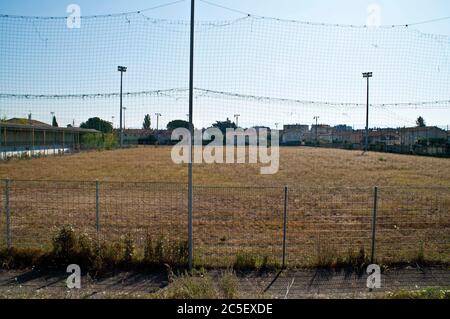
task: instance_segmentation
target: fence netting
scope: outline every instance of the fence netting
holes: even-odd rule
[[[194,259],[196,266],[227,267],[235,265],[245,267],[281,266],[283,258],[283,242],[285,246],[285,262],[289,266],[335,265],[359,261],[368,261],[372,252],[372,239],[375,239],[375,260],[386,263],[420,261],[448,262],[450,246],[449,216],[450,192],[449,188],[379,188],[377,195],[377,208],[374,216],[374,188],[322,188],[288,187],[286,196],[284,187],[217,187],[199,186],[194,188]],[[52,240],[64,226],[70,225],[77,232],[99,242],[121,243],[129,237],[135,246],[137,255],[142,257],[149,242],[162,244],[166,246],[181,245],[187,241],[187,186],[180,184],[158,183],[71,182],[21,181],[10,182],[9,199],[11,218],[10,233],[12,247],[51,249]],[[1,244],[6,245],[5,214],[0,222],[2,229]],[[371,234],[375,217],[375,238]]]
[[[419,116],[424,118],[428,126],[447,126],[450,115],[450,36],[423,33],[409,26],[374,27],[322,24],[247,16],[229,21],[196,21],[195,26],[194,67],[194,126],[199,130],[228,119],[241,128],[263,127],[278,131],[288,124],[321,124],[361,130],[365,125],[366,85],[362,72],[374,72],[370,82],[370,128],[414,127]],[[286,262],[291,265],[327,264],[354,257],[361,251],[370,252],[373,214],[373,189],[367,183],[402,184],[400,188],[380,188],[377,236],[377,258],[391,261],[413,259],[421,255],[438,260],[449,260],[449,188],[418,189],[405,187],[411,181],[392,177],[391,170],[397,173],[417,163],[409,158],[374,156],[368,161],[352,152],[351,157],[308,149],[285,149],[280,152],[281,172],[276,179],[261,177],[258,171],[245,164],[226,171],[230,166],[194,165],[194,260],[197,264],[212,265],[280,263],[283,252],[284,188],[276,186],[289,183],[286,243]],[[150,115],[149,129],[155,131],[161,145],[170,139],[169,121],[187,120],[189,90],[189,21],[155,19],[145,12],[132,13],[82,18],[80,28],[68,29],[66,18],[0,16],[0,147],[5,153],[43,148],[51,154],[92,142],[77,131],[64,132],[55,128],[78,127],[92,118],[99,118],[110,123],[116,131],[120,125],[120,75],[117,66],[127,66],[123,77],[123,128],[142,129],[145,115]],[[98,159],[96,152],[74,158],[71,165],[53,159],[41,170],[20,166],[16,173],[26,180],[10,176],[11,241],[13,246],[49,248],[53,234],[64,225],[71,224],[78,231],[98,240],[115,241],[129,234],[141,255],[148,240],[182,242],[187,240],[187,205],[186,170],[174,164],[167,149],[121,150]],[[448,186],[448,181],[436,179],[447,162],[429,162],[422,171],[430,175],[419,182]],[[6,245],[5,190],[2,182],[1,191],[0,245]],[[55,170],[70,181],[28,181],[34,179],[49,180]],[[353,168],[362,164],[369,177],[354,176]],[[318,142],[318,127],[308,140]],[[330,142],[334,141],[333,133],[320,134]],[[327,184],[352,186],[339,188],[319,187]],[[129,132],[138,144],[140,132]],[[78,182],[102,177],[102,182]],[[11,173],[2,167],[2,178]],[[448,150],[448,135],[443,139]],[[227,187],[199,186],[217,184]],[[124,180],[119,183],[103,181]]]
[[[429,124],[447,126],[445,119],[449,118],[450,97],[448,92],[450,40],[448,36],[424,34],[408,26],[373,27],[318,24],[247,16],[229,21],[197,21],[195,35],[194,94],[195,98],[194,123],[196,128],[207,128],[217,121],[236,120],[241,127],[264,126],[274,129],[282,128],[283,124],[314,124],[313,116],[319,116],[319,123],[333,125],[343,124],[362,129],[365,123],[366,84],[361,72],[373,72],[371,83],[371,127],[393,127],[414,126],[418,115],[423,116]],[[107,16],[82,18],[80,28],[68,29],[65,18],[52,18],[0,16],[0,30],[1,36],[0,113],[3,118],[30,118],[50,124],[54,115],[60,127],[78,126],[92,117],[98,117],[119,127],[119,105],[120,75],[116,67],[120,65],[128,67],[123,83],[124,128],[141,128],[146,114],[151,115],[151,128],[165,128],[168,122],[177,119],[186,120],[188,92],[189,58],[189,21],[157,20],[146,13],[130,13]],[[5,140],[8,145],[21,142]]]

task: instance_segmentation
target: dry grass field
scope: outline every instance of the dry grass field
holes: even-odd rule
[[[259,164],[195,164],[194,169],[194,231],[195,259],[198,264],[225,266],[237,261],[250,264],[255,257],[261,262],[279,263],[281,259],[283,231],[284,185],[289,186],[288,207],[287,259],[289,265],[307,265],[328,264],[357,253],[362,248],[370,254],[373,201],[373,186],[379,186],[377,227],[376,256],[381,262],[408,261],[421,258],[450,262],[450,159],[445,159],[378,153],[370,153],[362,156],[360,151],[306,148],[281,148],[280,153],[280,171],[274,175],[259,175]],[[169,147],[147,147],[121,150],[81,153],[67,156],[12,161],[0,163],[0,178],[12,178],[10,193],[13,246],[47,248],[51,238],[63,224],[72,224],[77,230],[95,238],[117,240],[130,233],[139,251],[143,248],[149,235],[155,240],[181,241],[187,238],[187,215],[186,166],[172,164]],[[98,234],[96,228],[96,192],[95,179],[100,180],[99,199],[100,224]],[[0,221],[0,233],[5,234],[3,217]],[[0,245],[6,243],[2,235]]]
[[[369,153],[362,156],[360,151],[293,147],[280,149],[280,169],[276,175],[259,175],[260,164],[196,164],[194,168],[194,184],[199,185],[254,186],[278,186],[282,185],[314,187],[343,186],[347,187],[386,186],[443,186],[450,187],[450,159],[378,153]],[[171,147],[147,147],[121,150],[82,153],[61,157],[51,157],[29,160],[14,160],[0,164],[0,178],[6,178],[28,180],[45,180],[92,181],[96,179],[103,181],[147,182],[169,182],[182,183],[187,181],[187,173],[186,166],[173,164],[170,155]]]

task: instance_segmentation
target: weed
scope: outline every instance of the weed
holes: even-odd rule
[[[234,299],[239,298],[238,283],[235,273],[231,270],[223,272],[219,280],[219,288],[222,294],[225,299]]]

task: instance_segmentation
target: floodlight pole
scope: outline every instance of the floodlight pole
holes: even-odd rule
[[[120,146],[123,147],[123,124],[122,126],[123,120],[122,122],[123,116],[123,108],[122,104],[123,100],[122,98],[123,80],[123,73],[127,71],[127,67],[122,66],[118,66],[118,71],[119,71],[121,75],[120,80]]]
[[[367,73],[363,73],[363,78],[366,78],[367,80],[367,86],[366,105],[366,117],[365,136],[365,143],[364,152],[367,152],[368,150],[368,146],[369,122],[369,77],[370,79],[373,75],[373,73],[371,72],[365,72]]]
[[[319,116],[314,116],[315,122],[316,120],[315,131],[315,135],[316,147],[318,144],[318,122]]]
[[[194,62],[194,44],[195,12],[195,0],[191,0],[190,34],[190,60],[189,83],[189,120],[190,142],[188,161],[188,263],[189,271],[192,271],[193,267],[193,159],[194,137],[193,114],[193,82],[194,76],[193,72]]]
[[[127,108],[125,107],[121,108],[123,109],[123,130],[127,129],[126,128],[126,112]]]
[[[163,115],[160,113],[155,113],[155,114],[157,118],[157,125],[156,129],[158,132],[159,128],[159,117]]]
[[[236,127],[240,127],[238,125],[238,120],[240,116],[240,114],[234,114]]]

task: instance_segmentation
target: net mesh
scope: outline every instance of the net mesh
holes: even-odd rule
[[[196,23],[195,42],[194,89],[194,123],[197,128],[206,128],[217,120],[234,119],[234,114],[239,114],[239,127],[264,126],[279,128],[284,124],[313,124],[313,116],[319,116],[319,123],[332,125],[345,124],[358,128],[365,127],[366,82],[360,73],[370,71],[375,75],[370,80],[370,127],[393,127],[414,126],[419,114],[431,125],[446,126],[449,115],[450,98],[448,87],[450,68],[450,37],[426,34],[404,26],[369,28],[371,27],[318,24],[248,16],[230,21],[201,21]],[[119,126],[119,99],[120,75],[116,66],[125,64],[128,68],[123,81],[125,116],[125,128],[141,128],[145,114],[151,114],[152,126],[156,127],[156,113],[160,113],[159,128],[164,128],[169,121],[176,119],[186,120],[188,96],[189,54],[189,22],[153,19],[143,13],[82,18],[80,29],[67,28],[66,18],[45,18],[0,16],[1,91],[0,96],[0,115],[5,118],[25,118],[31,113],[33,119],[50,123],[53,111],[60,126],[77,125],[96,115]]]

